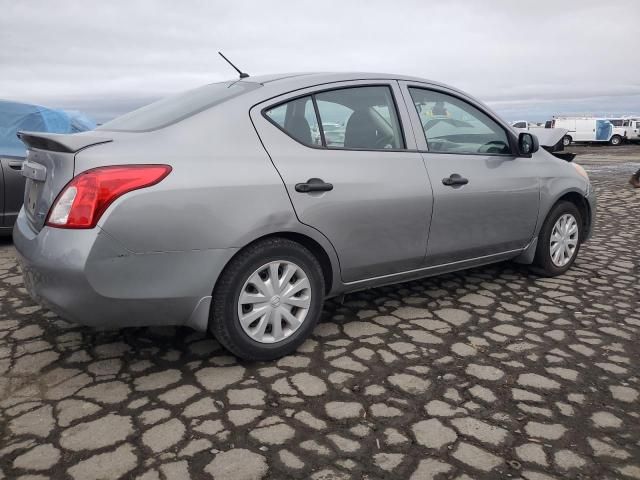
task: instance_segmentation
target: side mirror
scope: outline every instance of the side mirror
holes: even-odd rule
[[[538,151],[539,147],[539,142],[536,136],[526,132],[521,132],[518,137],[518,148],[520,156],[527,157],[531,157],[532,154]]]

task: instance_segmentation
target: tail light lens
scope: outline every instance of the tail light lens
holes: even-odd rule
[[[51,209],[47,218],[46,225],[59,228],[80,229],[87,229],[94,228],[103,213],[117,198],[131,191],[149,187],[158,183],[166,177],[172,170],[169,165],[121,165],[95,168],[84,172],[74,177],[58,196]]]

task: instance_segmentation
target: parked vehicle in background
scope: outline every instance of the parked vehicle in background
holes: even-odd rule
[[[631,142],[640,142],[640,118],[625,118],[623,124],[624,128],[625,126],[627,136],[627,140]]]
[[[17,137],[17,131],[26,130],[37,132],[71,133],[84,131],[95,128],[95,123],[77,112],[69,112],[51,109],[35,105],[0,100],[0,235],[11,233],[16,218],[23,202],[25,179],[22,175],[22,166],[27,153],[24,143]]]
[[[518,121],[512,122],[511,125],[515,128],[526,130],[540,128],[545,128],[545,125],[541,123],[530,122],[525,120],[520,120]]]
[[[345,126],[338,123],[330,122],[324,122],[322,125],[326,143],[329,146],[339,146],[344,144],[345,132]]]
[[[14,241],[28,291],[40,302],[69,320],[102,327],[154,325],[184,325],[211,332],[231,352],[246,359],[269,360],[294,352],[314,329],[327,297],[506,260],[532,265],[541,275],[554,276],[567,272],[590,235],[595,213],[595,194],[584,169],[541,150],[534,134],[516,131],[482,103],[454,88],[419,78],[384,74],[318,73],[249,78],[212,84],[150,105],[100,126],[97,130],[74,135],[22,132],[21,137],[29,149],[24,171],[27,178],[26,201],[15,225]],[[320,130],[321,144],[314,144],[313,126]],[[333,139],[326,134],[341,129],[345,130]]]
[[[626,129],[623,127],[617,127],[612,123],[611,119],[594,117],[555,117],[552,123],[552,128],[566,128],[568,131],[563,140],[564,145],[567,146],[574,142],[590,142],[609,143],[614,146],[622,144],[626,137]]]
[[[559,128],[551,128],[551,125],[547,126],[548,122],[544,124],[540,123],[532,123],[525,120],[521,120],[512,123],[512,126],[518,131],[529,131],[537,137],[542,148],[565,160],[571,161],[575,155],[566,153],[559,153],[564,151],[564,138],[568,131],[567,129]]]

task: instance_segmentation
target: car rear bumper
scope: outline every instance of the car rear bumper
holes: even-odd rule
[[[217,249],[171,252],[134,253],[125,249],[110,235],[97,227],[90,230],[68,230],[45,227],[39,232],[34,232],[22,211],[14,227],[14,241],[27,289],[34,299],[63,318],[80,324],[110,328],[159,325],[187,325],[200,330],[206,330],[210,297],[218,276],[237,249]]]

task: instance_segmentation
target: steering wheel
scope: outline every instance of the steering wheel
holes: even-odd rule
[[[483,145],[478,149],[478,153],[495,153],[499,154],[501,153],[505,153],[506,144],[502,141],[498,140],[487,142],[487,143]]]

